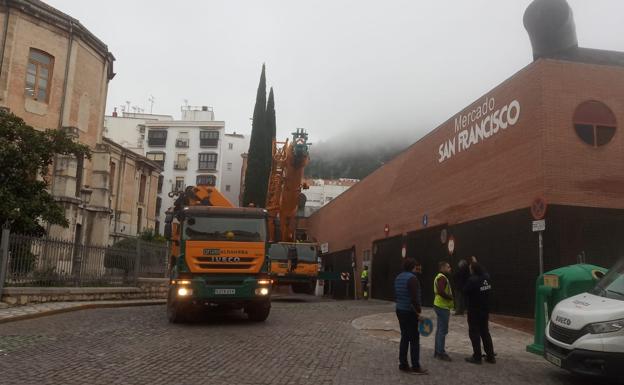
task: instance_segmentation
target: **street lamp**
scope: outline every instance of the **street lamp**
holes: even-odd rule
[[[91,197],[93,190],[89,189],[81,189],[80,192],[81,200],[84,204],[85,206],[89,204],[91,199]]]

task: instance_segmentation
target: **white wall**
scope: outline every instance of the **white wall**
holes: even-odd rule
[[[331,201],[344,192],[349,189],[352,185],[340,183],[339,181],[318,179],[313,181],[307,190],[302,190],[307,199],[304,211],[304,216],[309,216],[314,212]]]
[[[161,115],[130,113],[124,112],[122,116],[104,116],[104,136],[120,145],[144,156],[144,151],[143,147],[144,141],[143,135],[146,135],[140,132],[139,126],[152,121],[171,121],[172,117],[168,115]]]
[[[222,168],[222,181],[220,190],[234,205],[239,206],[239,201],[241,178],[241,171],[243,163],[242,154],[248,152],[250,139],[249,135],[234,134],[225,134],[222,149],[223,159]]]

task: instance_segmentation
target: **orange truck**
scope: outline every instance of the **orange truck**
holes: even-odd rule
[[[167,316],[170,322],[176,323],[187,320],[202,309],[213,307],[224,307],[244,310],[250,320],[260,322],[266,320],[271,309],[270,295],[271,291],[270,262],[267,256],[268,248],[267,210],[259,208],[236,208],[215,187],[202,185],[188,187],[183,191],[170,193],[170,197],[177,196],[174,206],[168,210],[165,225],[165,236],[168,240],[170,253],[170,276],[167,303]]]
[[[297,224],[297,209],[305,204],[305,198],[301,191],[307,187],[303,182],[305,166],[309,163],[309,151],[308,134],[302,129],[298,128],[292,135],[292,141],[278,142],[274,141],[272,157],[272,166],[267,195],[266,208],[268,212],[269,254],[271,261],[271,277],[276,285],[291,285],[294,292],[312,294],[315,289],[319,271],[318,266],[319,246],[315,243],[297,241],[295,236]]]

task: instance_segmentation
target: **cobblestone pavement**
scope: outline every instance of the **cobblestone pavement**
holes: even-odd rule
[[[90,309],[9,323],[0,324],[0,381],[3,385],[16,384],[292,384],[522,384],[567,384],[580,385],[584,382],[523,351],[524,345],[514,349],[500,349],[497,365],[474,366],[463,362],[462,352],[449,351],[456,360],[450,363],[434,362],[431,337],[422,340],[422,364],[432,372],[429,376],[416,376],[397,371],[397,343],[390,338],[381,338],[351,325],[354,320],[366,316],[392,312],[392,304],[374,301],[321,301],[310,299],[277,300],[266,323],[249,323],[241,313],[207,317],[191,324],[173,325],[166,322],[164,306]],[[507,329],[497,327],[495,337],[499,344],[505,344]],[[510,344],[519,344],[512,337]]]
[[[0,323],[11,322],[18,320],[30,318],[34,318],[38,316],[59,313],[81,309],[85,309],[99,307],[117,307],[130,306],[153,305],[165,303],[167,300],[150,299],[152,300],[125,300],[95,301],[52,302],[32,304],[23,306],[5,307],[0,308]]]

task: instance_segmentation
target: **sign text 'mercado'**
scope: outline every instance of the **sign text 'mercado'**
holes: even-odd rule
[[[465,115],[458,115],[455,119],[455,136],[440,145],[438,151],[439,157],[438,162],[441,163],[455,155],[456,153],[468,150],[471,146],[491,137],[499,132],[507,128],[516,124],[520,115],[520,104],[517,100],[513,100],[508,104],[499,109],[495,110],[495,99],[492,97],[486,99],[484,103]]]

